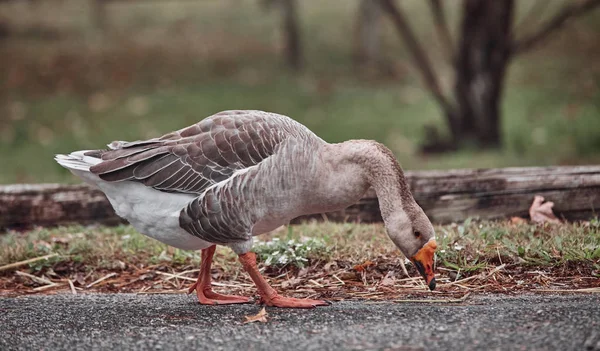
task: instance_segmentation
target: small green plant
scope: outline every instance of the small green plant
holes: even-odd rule
[[[265,266],[280,266],[293,265],[302,268],[308,263],[310,259],[315,259],[323,256],[328,252],[324,241],[319,239],[311,238],[303,238],[299,240],[291,239],[283,240],[278,237],[266,242],[255,239],[253,250]]]

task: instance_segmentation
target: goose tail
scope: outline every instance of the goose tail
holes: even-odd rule
[[[104,182],[96,175],[90,172],[90,167],[102,162],[100,157],[95,156],[100,154],[96,151],[86,150],[73,152],[67,155],[59,154],[55,155],[55,161],[59,164],[67,169],[87,183],[99,189],[99,184]]]
[[[62,166],[70,170],[74,170],[78,171],[89,172],[90,167],[99,163],[103,161],[100,158],[87,155],[85,154],[93,153],[92,149],[73,152],[67,155],[59,154],[55,155],[55,161]]]

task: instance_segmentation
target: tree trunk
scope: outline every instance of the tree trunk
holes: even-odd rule
[[[427,152],[441,152],[455,149],[465,144],[471,144],[483,148],[496,148],[502,145],[501,135],[500,106],[507,66],[514,55],[527,51],[546,38],[571,19],[584,14],[600,6],[600,0],[586,0],[567,2],[559,12],[533,33],[518,40],[514,39],[512,26],[515,0],[463,0],[462,23],[458,50],[454,50],[451,37],[447,25],[441,0],[429,0],[437,31],[455,68],[455,87],[452,99],[448,98],[442,89],[434,67],[429,60],[427,54],[395,0],[379,0],[379,4],[392,20],[399,35],[404,41],[414,65],[422,76],[425,86],[440,106],[446,117],[451,134],[451,141],[444,140],[435,127],[429,127],[427,140],[420,150]]]
[[[365,65],[376,64],[380,62],[380,52],[381,42],[380,38],[382,9],[378,1],[368,0],[361,0],[358,10],[356,22],[356,28],[354,54],[356,62],[361,65]]]
[[[297,4],[296,0],[280,0],[283,17],[283,29],[285,48],[285,54],[287,62],[291,68],[297,71],[301,70],[303,65],[303,57],[297,10]]]
[[[481,147],[501,147],[500,105],[505,76],[511,53],[512,37],[511,29],[513,18],[514,0],[465,0],[464,4],[460,44],[457,54],[456,64],[456,79],[455,90],[457,107],[455,112],[456,116],[448,116],[451,131],[455,142],[460,143],[470,141]]]
[[[104,32],[107,28],[107,12],[106,7],[108,0],[92,0],[92,6],[91,6],[93,21],[96,27]]]

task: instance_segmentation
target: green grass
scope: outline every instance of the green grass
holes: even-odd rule
[[[570,97],[548,94],[535,89],[519,88],[510,92],[504,102],[504,133],[507,147],[503,150],[497,151],[464,150],[457,153],[432,157],[420,157],[416,151],[424,124],[443,124],[435,105],[424,95],[411,104],[403,103],[396,88],[341,87],[325,100],[317,93],[311,91],[297,92],[298,87],[292,79],[282,79],[278,81],[258,86],[244,86],[229,82],[221,82],[203,86],[195,85],[162,91],[138,92],[112,98],[106,107],[96,110],[80,98],[69,96],[51,97],[27,101],[24,117],[15,121],[4,130],[0,145],[0,158],[5,166],[0,169],[0,183],[25,182],[55,182],[74,181],[71,175],[53,162],[53,155],[81,149],[98,149],[113,140],[135,140],[154,137],[190,124],[218,111],[228,109],[262,109],[282,113],[293,117],[306,125],[327,141],[334,142],[360,138],[378,140],[391,147],[405,169],[437,169],[569,164],[599,161],[600,121],[597,117],[600,111],[595,105],[582,105],[574,116],[566,117],[564,111],[570,103]]]
[[[437,266],[468,273],[474,273],[502,263],[516,266],[545,268],[577,265],[591,269],[592,274],[600,278],[600,223],[596,220],[586,223],[547,225],[511,224],[507,222],[482,222],[467,220],[463,225],[436,226],[438,246],[436,261]],[[88,270],[114,269],[120,265],[145,266],[164,263],[177,267],[188,265],[198,266],[200,252],[190,252],[177,249],[170,249],[165,245],[138,233],[129,226],[109,227],[86,227],[76,226],[50,229],[38,229],[23,233],[10,232],[0,238],[0,266],[54,253],[60,256],[31,264],[29,268],[34,272],[49,268],[61,262],[82,265]],[[256,249],[265,265],[280,266],[293,265],[302,266],[317,259],[322,262],[341,261],[357,264],[367,261],[400,256],[399,252],[388,238],[382,225],[312,223],[290,226],[258,238],[261,242],[278,238],[271,246],[257,244]],[[228,248],[219,248],[215,265],[227,272],[235,271],[239,268],[234,254]],[[273,246],[279,251],[294,250],[294,257],[302,257],[302,260],[289,260],[283,264],[276,259],[268,260],[268,256],[273,254]],[[318,240],[305,242],[308,237]]]
[[[502,107],[505,148],[497,151],[464,150],[448,155],[422,157],[417,152],[425,125],[436,125],[445,132],[445,122],[436,104],[423,89],[407,58],[406,52],[387,20],[382,43],[388,72],[376,73],[358,71],[351,62],[351,37],[355,6],[340,6],[335,2],[301,1],[302,21],[307,63],[305,72],[294,76],[283,66],[279,52],[278,19],[275,12],[265,13],[252,1],[242,1],[233,8],[227,1],[171,2],[144,4],[112,4],[108,6],[111,31],[101,36],[84,15],[89,9],[78,0],[43,8],[38,15],[21,6],[2,5],[17,28],[26,29],[41,18],[45,28],[54,28],[64,35],[53,41],[31,35],[8,39],[0,49],[0,183],[31,182],[76,182],[76,178],[53,162],[53,154],[101,147],[114,140],[135,140],[153,137],[184,127],[216,112],[227,109],[260,109],[286,114],[303,123],[330,143],[355,138],[374,139],[389,145],[406,169],[440,169],[593,163],[600,161],[600,83],[600,73],[594,21],[585,18],[580,26],[568,28],[540,50],[517,59],[511,66]],[[426,46],[445,83],[449,82],[449,72],[431,26],[426,4],[413,1],[402,3]],[[456,24],[456,11],[452,11],[451,22]]]

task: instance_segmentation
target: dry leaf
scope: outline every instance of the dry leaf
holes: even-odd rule
[[[293,278],[282,282],[281,285],[282,289],[294,288],[298,286],[302,283],[302,280],[298,278]]]
[[[64,236],[51,236],[50,238],[53,243],[68,244],[73,237],[73,236],[69,234],[70,235]]]
[[[394,276],[392,271],[389,271],[386,275],[380,282],[380,286],[392,286],[395,284],[396,280]]]
[[[41,240],[38,240],[33,242],[33,243],[37,248],[41,249],[45,249],[49,251],[51,251],[53,247],[52,246],[51,244],[46,241]]]
[[[544,223],[548,222],[553,223],[560,223],[557,217],[553,214],[552,209],[554,203],[550,201],[544,203],[544,199],[542,196],[536,195],[532,204],[529,210],[529,213],[532,221],[536,223]]]
[[[356,265],[352,268],[356,271],[359,272],[365,271],[368,267],[375,266],[375,265],[376,264],[369,260],[368,260],[363,263],[358,265]]]
[[[77,273],[75,277],[75,281],[78,285],[82,286],[87,284],[85,284],[85,279],[82,273]]]
[[[517,225],[518,224],[522,224],[527,222],[526,219],[519,217],[511,217],[510,221],[512,225],[513,224]]]
[[[301,269],[300,269],[297,275],[297,277],[303,277],[307,275],[309,271],[309,269],[307,268],[303,268]]]
[[[559,251],[555,248],[553,247],[551,250],[554,257],[560,258],[562,256],[560,251]]]
[[[338,268],[338,266],[337,261],[332,261],[325,264],[326,265],[322,268],[326,271],[329,272],[337,268]]]
[[[266,323],[267,321],[267,317],[268,315],[264,307],[263,307],[258,314],[257,314],[253,316],[245,316],[246,321],[242,323],[244,324],[256,322]]]

